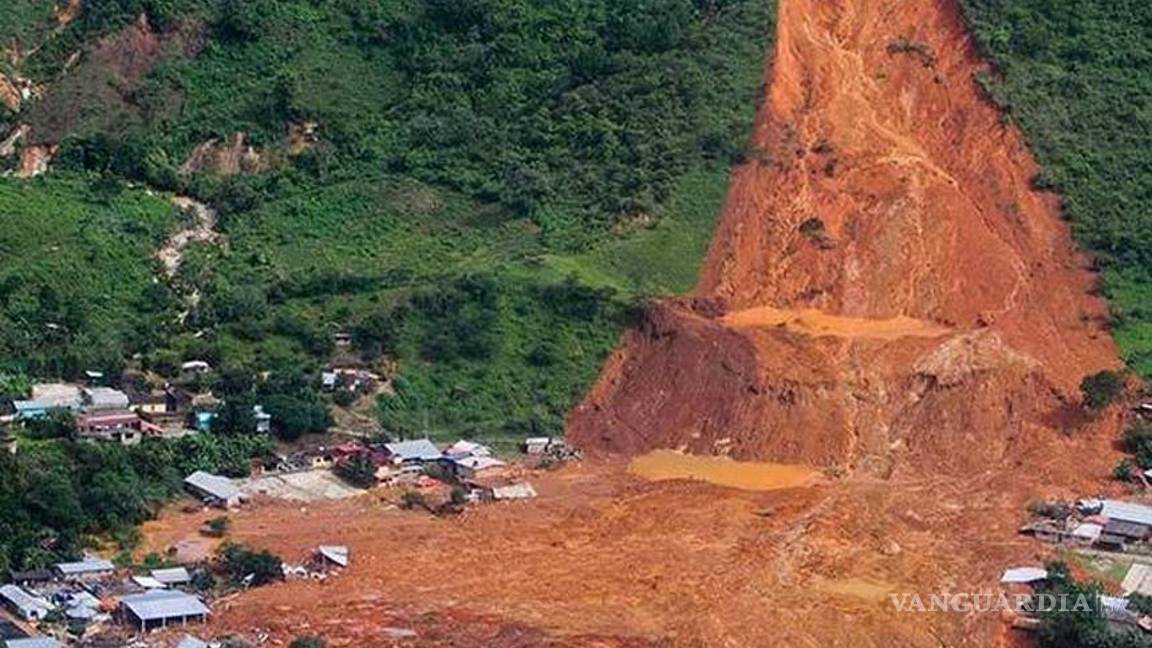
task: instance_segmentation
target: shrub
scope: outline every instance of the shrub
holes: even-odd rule
[[[1086,408],[1093,411],[1100,411],[1112,404],[1124,391],[1124,375],[1119,371],[1102,370],[1083,379],[1080,385],[1083,403]]]
[[[376,467],[371,458],[368,454],[360,453],[347,458],[334,465],[333,472],[339,477],[353,486],[367,489],[376,485]]]
[[[282,560],[274,554],[266,550],[256,550],[241,544],[233,543],[227,543],[218,551],[222,567],[234,583],[254,587],[263,585],[283,579]]]

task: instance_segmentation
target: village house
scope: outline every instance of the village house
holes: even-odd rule
[[[184,480],[185,487],[196,496],[212,505],[225,508],[230,508],[240,505],[244,499],[244,495],[231,479],[202,471],[195,471]]]
[[[112,574],[115,570],[115,566],[110,561],[103,559],[87,559],[79,561],[55,564],[55,571],[61,578],[85,580],[101,578]]]
[[[259,405],[253,405],[253,416],[255,423],[255,432],[258,434],[270,434],[272,429],[271,425],[272,416],[264,410],[263,406]]]
[[[38,419],[46,417],[49,410],[48,406],[41,402],[36,400],[13,400],[13,407],[16,420],[23,421]]]
[[[41,403],[49,410],[56,409],[64,409],[72,411],[76,411],[81,408],[83,400],[80,388],[75,385],[63,383],[42,383],[33,385],[31,400]]]
[[[176,568],[155,569],[150,571],[150,576],[157,581],[167,587],[171,587],[185,585],[191,583],[192,579],[187,569],[183,567],[174,567]]]
[[[181,373],[188,375],[194,375],[203,374],[211,371],[211,366],[207,362],[199,360],[193,360],[182,363],[181,368]]]
[[[125,596],[120,599],[120,613],[124,622],[137,626],[143,632],[172,625],[185,625],[191,622],[204,622],[211,612],[199,597],[173,590],[152,590],[145,593]]]
[[[116,442],[125,445],[133,445],[139,443],[146,434],[161,435],[164,430],[140,418],[137,413],[125,411],[110,411],[82,415],[76,418],[76,428],[78,437],[100,441]]]
[[[0,587],[0,598],[3,602],[4,606],[26,621],[39,621],[44,619],[54,608],[50,602],[40,597],[31,594],[22,588],[15,585],[8,584]]]
[[[106,387],[86,387],[81,389],[82,409],[89,412],[112,411],[120,411],[129,409],[130,403],[128,395],[122,391]]]
[[[29,637],[25,638],[8,639],[4,644],[4,648],[62,648],[59,641],[50,637]]]
[[[47,569],[36,569],[38,570],[16,571],[9,572],[9,580],[13,583],[22,586],[27,586],[45,583],[52,581],[55,577],[52,571]]]
[[[320,560],[342,568],[348,566],[350,561],[350,553],[347,546],[333,545],[322,545],[318,547],[317,556]]]
[[[384,453],[388,460],[395,464],[414,463],[435,462],[441,459],[442,453],[429,439],[419,439],[384,444]]]
[[[472,479],[482,472],[502,468],[506,466],[505,462],[490,456],[466,456],[449,460],[450,468],[458,479]]]
[[[524,440],[523,445],[523,449],[526,454],[533,455],[539,455],[545,452],[552,441],[550,437],[531,437]]]

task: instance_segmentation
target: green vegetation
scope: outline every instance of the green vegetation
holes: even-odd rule
[[[1051,601],[1059,601],[1063,596],[1068,609],[1062,609],[1058,602],[1047,609],[1038,605],[1040,624],[1036,635],[1038,648],[1144,648],[1150,644],[1138,630],[1126,631],[1112,629],[1101,612],[1099,597],[1105,590],[1097,583],[1078,582],[1070,574],[1066,564],[1059,562],[1049,562],[1046,566],[1050,578],[1038,589],[1037,594],[1053,597]],[[1145,600],[1138,599],[1130,602],[1130,608],[1145,605]],[[1085,601],[1087,605],[1076,605],[1079,600]]]
[[[370,456],[366,454],[358,454],[337,463],[333,468],[333,472],[342,479],[351,485],[358,488],[370,488],[376,485],[376,467]]]
[[[1115,337],[1130,366],[1145,377],[1152,376],[1152,222],[1152,160],[1147,153],[1152,147],[1152,46],[1147,27],[1152,19],[1152,4],[1138,0],[1096,3],[1079,0],[963,0],[962,4],[979,43],[996,64],[1003,79],[982,78],[993,97],[1023,129],[1044,171],[1033,180],[1036,188],[1058,190],[1064,198],[1064,210],[1081,242],[1095,252],[1104,270],[1103,287],[1112,304]]]
[[[1080,384],[1083,405],[1089,410],[1098,412],[1109,406],[1117,399],[1122,396],[1125,388],[1125,378],[1123,373],[1109,370],[1103,370],[1085,377]]]
[[[118,370],[132,353],[159,344],[174,317],[172,294],[163,284],[155,283],[152,254],[173,224],[173,207],[162,199],[136,191],[105,191],[99,179],[58,178],[19,182],[0,178],[0,358],[39,376],[74,375],[85,369]]]
[[[95,534],[132,539],[131,528],[150,517],[157,507],[181,490],[183,477],[196,470],[207,470],[229,475],[247,475],[251,459],[269,454],[271,449],[267,438],[247,436],[213,436],[204,435],[163,442],[149,441],[134,447],[61,441],[22,444],[18,454],[0,453],[0,543],[0,574],[10,569],[42,567],[59,560],[76,556],[82,548],[93,545]]]
[[[23,430],[19,455],[0,457],[0,518],[0,568],[34,566],[75,553],[97,535],[119,536],[179,489],[181,477],[196,468],[239,474],[267,446],[249,438],[256,403],[272,415],[275,433],[288,440],[329,427],[329,398],[318,393],[318,373],[336,351],[332,334],[347,330],[360,357],[397,370],[394,396],[380,400],[380,419],[388,435],[484,436],[496,440],[557,432],[644,296],[691,288],[726,190],[727,169],[741,156],[752,121],[773,17],[771,4],[752,0],[419,0],[411,2],[344,0],[113,0],[85,3],[77,18],[60,29],[48,3],[19,0],[0,6],[0,40],[19,38],[27,58],[0,70],[46,84],[47,93],[15,114],[0,109],[0,136],[20,122],[32,125],[26,143],[61,144],[48,176],[26,181],[0,176],[0,384],[7,399],[26,395],[29,380],[73,377],[90,368],[115,376],[128,365],[174,381],[184,360],[204,360],[215,369],[194,382],[225,400],[209,436],[130,448],[93,447],[71,441],[70,421],[53,419]],[[189,245],[177,275],[167,281],[152,256],[163,240],[190,222],[169,200],[171,193],[190,194],[218,208],[224,245]],[[210,140],[226,141],[243,132],[261,156],[249,175],[221,176],[212,168],[181,170],[193,149]],[[224,555],[235,580],[258,570],[273,578],[272,559],[232,547]],[[64,66],[75,51],[84,53],[68,72]]]
[[[284,579],[281,558],[266,550],[255,550],[243,544],[228,542],[221,546],[218,552],[222,569],[226,572],[234,585],[249,587],[257,587]]]
[[[513,437],[529,433],[557,433],[644,295],[686,291],[692,286],[726,188],[727,169],[741,154],[753,119],[773,15],[770,3],[742,0],[607,1],[459,0],[388,2],[285,0],[114,0],[91,7],[26,61],[25,73],[50,79],[78,45],[89,51],[76,73],[53,83],[45,99],[28,107],[34,138],[63,140],[51,179],[29,184],[0,180],[0,191],[32,194],[76,188],[66,200],[81,201],[88,185],[101,185],[113,201],[142,200],[158,209],[134,243],[138,273],[124,273],[101,305],[113,312],[67,348],[9,344],[0,351],[35,375],[68,375],[139,353],[144,366],[169,377],[182,360],[204,359],[218,369],[216,382],[230,383],[230,428],[245,429],[242,404],[260,400],[285,439],[323,428],[328,423],[313,385],[285,390],[238,388],[228,376],[271,372],[275,381],[312,376],[330,356],[334,331],[351,330],[364,356],[398,361],[397,396],[381,401],[380,420],[392,435]],[[125,181],[196,195],[219,209],[226,246],[192,245],[172,285],[150,282],[148,253],[178,221],[164,202],[123,186]],[[197,145],[243,131],[262,154],[261,172],[243,177],[180,172],[178,166]],[[146,14],[159,42],[155,64],[141,69],[118,67],[137,47],[124,28]],[[289,124],[316,123],[314,140],[301,148],[288,142]],[[200,296],[180,325],[178,294]],[[124,222],[142,220],[115,206]],[[0,212],[29,210],[15,201]],[[139,313],[143,294],[153,310]]]

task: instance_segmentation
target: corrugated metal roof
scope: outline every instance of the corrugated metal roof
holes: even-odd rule
[[[1139,523],[1121,520],[1111,519],[1104,527],[1103,532],[1110,534],[1123,536],[1131,538],[1142,539],[1148,535],[1148,527]]]
[[[230,479],[203,471],[196,471],[184,480],[186,485],[191,486],[218,499],[227,501],[240,496],[241,492]]]
[[[466,457],[462,457],[452,460],[457,464],[476,471],[486,470],[492,468],[506,466],[505,462],[489,456],[470,456]]]
[[[1099,595],[1099,599],[1102,613],[1104,617],[1111,621],[1123,623],[1134,623],[1136,619],[1134,614],[1128,608],[1128,600],[1125,598],[1103,595]]]
[[[179,584],[191,582],[191,576],[185,567],[177,567],[175,568],[157,569],[151,570],[150,574],[154,578],[159,581],[166,584]]]
[[[163,589],[167,586],[162,582],[150,576],[132,576],[132,581],[141,587],[148,589]]]
[[[31,638],[9,639],[3,645],[7,648],[60,648],[61,644],[55,639],[48,637],[29,637]]]
[[[1003,574],[1000,581],[1002,584],[1015,583],[1029,583],[1045,579],[1049,576],[1047,570],[1035,567],[1020,567],[1016,568],[1007,569]]]
[[[1121,587],[1122,591],[1127,595],[1136,592],[1146,595],[1152,594],[1152,566],[1139,563],[1132,564],[1124,578]]]
[[[177,648],[209,648],[209,644],[195,637],[187,635],[174,647]]]
[[[107,387],[90,387],[84,389],[84,394],[90,407],[97,409],[120,409],[129,407],[129,398],[125,392]]]
[[[101,559],[92,559],[80,561],[55,564],[56,569],[65,576],[114,571],[115,567],[110,561]]]
[[[4,585],[0,587],[0,597],[2,597],[21,610],[33,611],[38,610],[45,612],[51,611],[52,607],[49,602],[41,598],[34,596],[18,586],[12,585]]]
[[[1117,520],[1136,523],[1152,527],[1152,507],[1134,503],[1115,500],[1103,500],[1101,514],[1111,520]]]
[[[120,603],[130,611],[134,616],[142,621],[147,621],[209,615],[209,610],[200,598],[182,592],[170,590],[154,590],[142,594],[125,596],[120,599]]]
[[[13,406],[18,413],[28,411],[35,411],[47,409],[47,406],[42,402],[34,400],[13,400]]]
[[[325,558],[343,567],[348,567],[350,555],[348,547],[344,546],[324,545],[319,546],[319,553]]]
[[[419,439],[389,443],[384,445],[390,454],[403,460],[410,460],[433,461],[439,459],[442,455],[439,449],[429,439]]]
[[[537,493],[530,483],[520,483],[507,486],[493,488],[493,497],[498,500],[515,499],[527,499],[536,497]]]

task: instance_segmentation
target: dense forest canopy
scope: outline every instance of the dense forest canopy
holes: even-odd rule
[[[1151,4],[1137,0],[1094,2],[1090,0],[963,0],[963,6],[978,43],[996,65],[999,79],[989,81],[993,96],[1024,131],[1043,169],[1034,185],[1061,193],[1065,212],[1082,244],[1096,255],[1104,269],[1104,287],[1112,305],[1115,336],[1130,365],[1145,376],[1152,376],[1152,154],[1152,9]]]
[[[60,143],[50,175],[30,182],[0,181],[1,251],[13,262],[0,264],[0,316],[14,324],[0,332],[0,357],[31,374],[69,376],[88,368],[116,369],[135,354],[144,368],[162,372],[188,359],[204,359],[222,371],[318,370],[332,353],[331,334],[349,329],[368,360],[398,359],[397,397],[382,406],[381,417],[391,432],[483,436],[557,431],[643,294],[684,290],[691,285],[725,190],[727,168],[741,156],[754,113],[772,21],[771,5],[750,0],[596,1],[481,0],[365,1],[259,0],[119,0],[86,4],[67,27],[49,34],[31,3],[9,10],[37,47],[18,71],[45,83],[43,95],[0,123],[29,125],[28,143]],[[160,194],[144,195],[143,188],[193,195],[218,210],[221,245],[190,245],[176,278],[162,282],[146,252],[187,221]],[[185,165],[207,142],[231,143],[239,132],[259,159],[241,175]],[[84,265],[110,263],[89,280]],[[30,231],[17,225],[25,217],[44,224]]]

